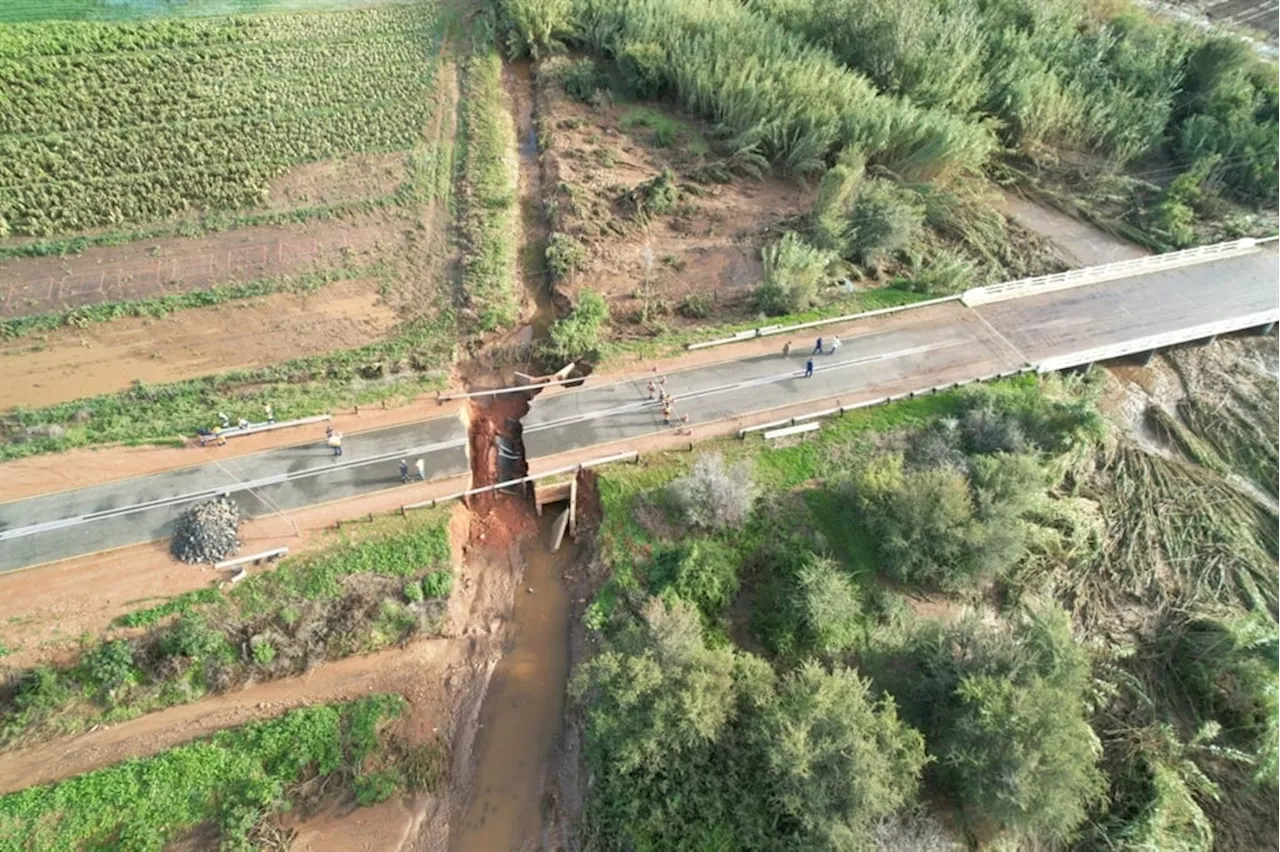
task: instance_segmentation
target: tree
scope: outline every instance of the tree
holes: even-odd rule
[[[650,587],[654,592],[670,587],[682,600],[694,604],[707,618],[715,618],[729,605],[738,589],[738,556],[732,548],[710,539],[695,539],[660,552],[656,557],[650,579]]]
[[[784,822],[795,824],[799,849],[862,849],[868,842],[870,825],[896,811],[913,799],[925,760],[924,741],[920,734],[898,718],[892,698],[877,702],[869,698],[869,685],[853,670],[840,667],[829,673],[812,661],[785,676],[779,686],[777,700],[766,708],[760,721],[760,734],[771,799]]]
[[[749,463],[744,461],[727,468],[722,454],[715,452],[700,455],[689,474],[672,482],[668,489],[670,500],[681,519],[691,527],[708,530],[718,530],[741,527],[749,515],[757,494]]]
[[[862,608],[858,591],[833,560],[812,555],[798,574],[797,602],[804,624],[809,647],[825,655],[835,655],[853,648],[862,635]]]

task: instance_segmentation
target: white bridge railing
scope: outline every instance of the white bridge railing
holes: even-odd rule
[[[1161,270],[1182,267],[1248,253],[1256,250],[1260,241],[1251,237],[1238,240],[1073,270],[973,288],[963,293],[960,299],[970,307],[1134,276]]]

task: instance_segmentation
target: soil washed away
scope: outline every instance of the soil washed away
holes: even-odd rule
[[[569,664],[569,600],[562,576],[578,557],[580,547],[566,538],[557,554],[548,550],[553,523],[564,507],[560,504],[545,511],[537,538],[526,543],[522,552],[527,565],[514,608],[514,646],[498,665],[481,713],[481,727],[475,743],[477,766],[472,797],[450,841],[451,852],[506,852],[535,846],[540,827],[541,783],[562,721]]]

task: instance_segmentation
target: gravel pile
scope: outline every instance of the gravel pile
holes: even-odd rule
[[[241,543],[237,540],[237,532],[240,521],[239,511],[235,504],[226,498],[219,498],[194,506],[178,519],[171,548],[175,557],[189,564],[218,562],[234,554]]]

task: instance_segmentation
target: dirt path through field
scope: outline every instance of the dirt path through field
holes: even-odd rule
[[[309,294],[276,293],[260,299],[238,300],[211,307],[179,311],[159,319],[128,318],[13,340],[0,345],[0,367],[7,379],[0,389],[0,410],[18,406],[38,407],[126,389],[136,381],[154,384],[177,382],[201,376],[282,363],[290,359],[356,347],[384,337],[397,323],[397,314],[380,299],[377,280],[360,280],[336,283]]]

